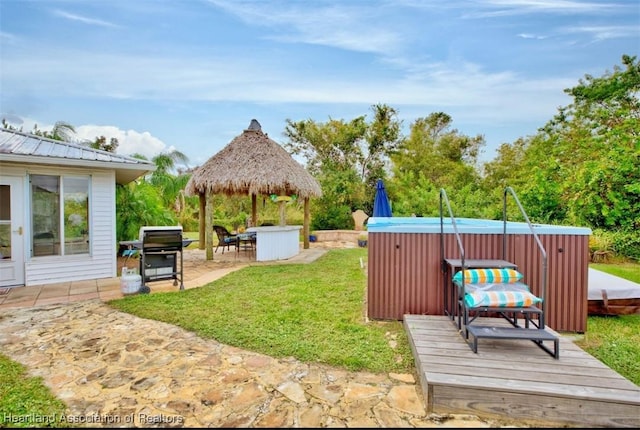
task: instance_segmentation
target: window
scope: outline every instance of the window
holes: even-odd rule
[[[71,176],[31,175],[32,247],[31,256],[69,255],[89,253],[89,176]]]

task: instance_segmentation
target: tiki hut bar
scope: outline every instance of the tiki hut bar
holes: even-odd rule
[[[213,260],[213,212],[209,197],[216,194],[231,195],[250,195],[252,200],[251,227],[248,231],[256,232],[256,260],[261,261],[288,258],[299,253],[299,236],[302,229],[304,249],[309,249],[309,232],[310,218],[309,199],[322,195],[321,187],[314,177],[283,148],[262,131],[261,126],[256,119],[252,119],[248,128],[239,135],[195,171],[186,186],[185,191],[188,195],[198,195],[200,200],[199,241],[201,249],[206,249],[206,260]],[[276,195],[280,208],[280,223],[275,226],[257,227],[257,195]],[[303,226],[287,226],[284,214],[284,203],[294,195],[304,201],[304,219]]]

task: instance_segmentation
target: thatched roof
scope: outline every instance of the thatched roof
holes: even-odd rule
[[[270,139],[266,134],[262,132],[260,124],[254,118],[249,127],[201,166],[195,170],[186,186],[185,190],[188,195],[195,195],[208,193],[231,195],[237,194],[260,195],[276,194],[281,195],[296,195],[301,198],[321,196],[322,192],[319,183],[299,163],[276,142]]]

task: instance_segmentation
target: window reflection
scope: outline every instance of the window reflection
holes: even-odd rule
[[[40,175],[31,175],[32,223],[33,245],[33,256],[60,255],[60,225],[59,221],[60,217],[60,207],[59,198],[60,178],[56,176]]]
[[[89,253],[89,232],[88,228],[89,210],[89,177],[82,177],[42,175],[31,175],[32,241],[32,256],[84,254]]]
[[[88,180],[85,178],[72,178],[64,177],[64,220],[65,254],[80,254],[89,252],[88,229]]]

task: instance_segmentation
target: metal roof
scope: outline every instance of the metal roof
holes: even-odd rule
[[[14,130],[0,129],[0,162],[17,162],[63,166],[90,167],[112,169],[116,170],[116,182],[123,184],[128,183],[143,175],[156,169],[155,164],[151,162],[87,147],[72,143],[50,139],[35,135]]]

